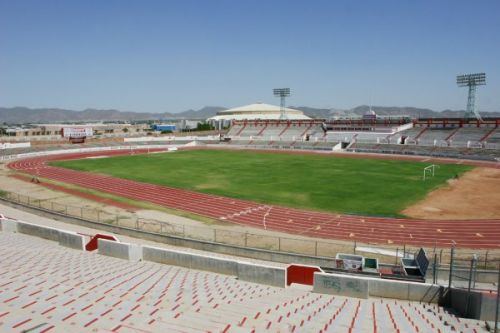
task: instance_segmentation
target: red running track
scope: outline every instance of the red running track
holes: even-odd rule
[[[439,247],[449,247],[454,241],[458,247],[500,249],[500,220],[428,220],[385,218],[364,216],[344,215],[303,210],[263,204],[163,186],[155,185],[90,173],[49,166],[46,162],[53,160],[79,159],[89,157],[129,154],[129,151],[102,151],[97,152],[44,156],[11,162],[8,167],[25,173],[68,183],[128,198],[152,203],[242,225],[301,235],[324,238],[383,244],[404,244],[416,246]]]

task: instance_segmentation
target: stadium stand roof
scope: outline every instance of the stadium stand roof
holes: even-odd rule
[[[208,119],[210,121],[219,121],[242,120],[276,120],[280,119],[281,111],[279,106],[262,103],[255,103],[218,112],[215,116]],[[287,119],[294,120],[307,120],[312,118],[305,115],[302,111],[289,108],[285,108]]]

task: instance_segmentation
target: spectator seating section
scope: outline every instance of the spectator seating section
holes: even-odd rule
[[[426,156],[458,158],[466,158],[480,160],[487,160],[494,161],[500,157],[500,149],[494,149],[469,148],[461,147],[440,147],[436,146],[414,145],[388,144],[375,144],[357,143],[349,148],[347,151],[376,153],[395,154],[417,155]]]
[[[249,122],[245,124],[238,122],[232,127],[227,135],[235,139],[248,138],[276,141],[281,139],[287,141],[300,140],[307,134],[311,134],[314,132],[320,132],[323,136],[323,132],[320,124],[313,122],[295,122],[291,123],[285,122],[274,123],[260,122]]]
[[[446,143],[446,140],[451,134],[452,136],[455,129],[451,128],[447,129],[440,129],[428,128],[418,139],[418,144],[421,145],[442,145],[439,143]]]
[[[57,246],[54,242],[19,234],[0,232],[0,331],[11,332],[76,332],[112,331],[183,332],[274,332],[278,331],[297,332],[362,332],[366,331],[393,332],[484,332],[478,321],[459,318],[437,306],[414,302],[380,299],[360,299],[313,293],[302,289],[273,287],[240,281],[230,276],[147,262],[134,262],[101,255],[94,252],[78,251]]]
[[[457,131],[457,132],[453,137],[451,141],[451,146],[467,146],[467,142],[477,143],[492,129],[488,128],[465,127]]]

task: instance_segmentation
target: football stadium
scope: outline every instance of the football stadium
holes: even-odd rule
[[[1,326],[4,330],[50,332],[110,330],[119,332],[192,331],[251,332],[267,331],[374,332],[452,331],[475,332],[485,330],[484,322],[494,321],[496,265],[500,256],[500,221],[498,213],[499,119],[412,119],[404,117],[381,118],[371,113],[358,119],[325,120],[317,119],[260,119],[232,120],[229,129],[214,135],[193,135],[127,136],[120,138],[93,138],[91,129],[65,128],[58,139],[39,142],[5,142],[2,157],[2,232],[3,264],[12,267],[2,275]],[[259,109],[259,113],[270,112],[267,118],[280,118],[279,107]],[[488,204],[478,209],[479,200]]]
[[[500,92],[499,68],[500,1],[291,1],[188,1],[170,0],[126,1],[0,1],[0,333],[500,333]]]

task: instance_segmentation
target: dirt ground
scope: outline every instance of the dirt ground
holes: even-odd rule
[[[405,209],[402,213],[407,216],[415,218],[434,219],[496,219],[500,218],[500,169],[477,167],[471,171],[467,172],[458,179],[449,181],[447,186],[443,187],[428,194],[425,199],[412,206]]]

